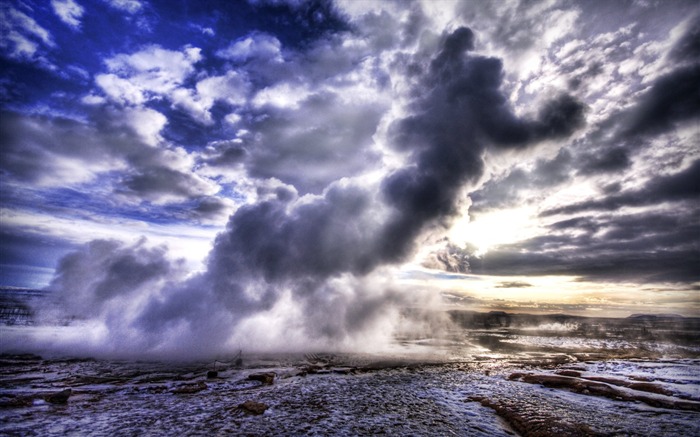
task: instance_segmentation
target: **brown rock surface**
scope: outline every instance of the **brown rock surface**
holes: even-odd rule
[[[238,409],[250,414],[257,415],[262,415],[266,411],[268,407],[266,404],[254,401],[249,400],[237,406]]]

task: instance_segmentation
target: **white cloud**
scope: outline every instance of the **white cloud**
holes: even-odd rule
[[[242,105],[246,100],[246,96],[249,86],[246,78],[234,71],[229,71],[226,75],[220,76],[216,76],[204,79],[197,83],[196,88],[198,96],[207,101],[222,100],[233,105]]]
[[[216,53],[219,57],[240,62],[244,62],[250,59],[260,59],[278,62],[282,62],[281,43],[277,38],[271,35],[263,33],[254,33],[246,38],[235,42],[225,49],[220,50]]]
[[[222,76],[215,76],[203,79],[197,83],[194,90],[190,89],[182,88],[175,89],[169,96],[175,106],[178,106],[187,112],[196,120],[205,125],[211,125],[213,122],[211,115],[210,110],[216,101],[222,101],[232,105],[243,105],[246,101],[249,85],[246,78],[233,70]]]
[[[145,98],[142,89],[140,88],[131,81],[120,77],[114,74],[100,74],[95,77],[95,81],[107,96],[111,100],[121,104],[139,105],[145,102]]]
[[[143,7],[143,5],[140,1],[136,0],[103,0],[112,7],[116,9],[122,10],[127,12],[133,14],[140,11]]]
[[[80,28],[81,23],[80,19],[84,13],[84,8],[73,0],[52,0],[51,5],[57,16],[65,23],[76,30]]]
[[[234,126],[242,120],[242,118],[239,114],[235,113],[230,113],[224,117],[224,120],[229,124],[233,126]]]
[[[89,94],[85,96],[81,99],[81,103],[88,105],[100,105],[106,103],[106,99],[104,97],[95,95],[96,94]]]
[[[120,54],[105,61],[110,72],[130,81],[134,86],[146,91],[165,94],[180,86],[185,79],[195,71],[194,65],[202,59],[200,48],[187,46],[181,51],[175,51],[164,49],[157,45],[150,45],[135,53],[129,55],[125,54]]]
[[[160,133],[167,123],[167,118],[162,114],[150,108],[129,108],[124,110],[124,122],[131,127],[141,139],[144,143],[156,147],[162,140]]]
[[[9,43],[13,44],[11,56],[15,58],[32,58],[38,49],[38,45],[18,32],[14,31],[10,31],[3,40],[6,42],[0,43],[3,45],[3,49],[9,48]]]
[[[298,108],[300,102],[306,99],[312,92],[308,87],[301,85],[294,85],[287,83],[281,83],[273,86],[262,89],[256,94],[251,103],[256,107],[262,107],[267,105],[271,105],[280,108]]]
[[[168,50],[152,44],[133,54],[120,54],[104,61],[110,73],[97,75],[95,81],[109,99],[122,105],[138,107],[153,99],[168,98],[174,105],[183,109],[201,123],[210,125],[212,121],[209,111],[215,100],[219,99],[239,104],[244,97],[245,83],[234,71],[224,76],[205,79],[198,83],[196,90],[183,88],[184,81],[196,71],[194,65],[202,59],[201,49],[188,46],[179,51]],[[165,117],[159,114],[156,118],[148,117],[136,126],[137,130],[148,143],[154,145],[158,140],[157,134],[165,123]],[[156,111],[139,109],[142,113],[151,114]],[[144,122],[155,122],[149,127],[145,126]]]
[[[4,7],[0,9],[0,30],[0,49],[12,58],[20,60],[38,60],[48,64],[41,52],[43,48],[47,48],[56,46],[49,31],[42,27],[31,17],[19,10],[11,7]]]

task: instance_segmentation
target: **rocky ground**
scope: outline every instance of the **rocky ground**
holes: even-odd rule
[[[390,355],[333,354],[290,355],[236,355],[209,362],[170,363],[39,356],[1,349],[0,361],[0,435],[16,436],[87,435],[351,435],[384,434],[395,435],[536,436],[588,435],[623,436],[700,436],[700,319],[672,315],[654,316],[640,315],[624,319],[589,318],[561,315],[537,315],[454,311],[449,314],[456,329],[438,338],[397,337],[397,349]],[[13,288],[0,293],[0,337],[22,338],[32,330],[60,329],[35,324],[30,302],[47,298],[39,292]]]
[[[0,435],[204,435],[356,435],[375,434],[408,435],[558,436],[565,435],[699,435],[700,427],[700,359],[647,360],[635,359],[597,361],[564,354],[524,354],[516,356],[478,356],[457,362],[391,361],[355,356],[312,355],[305,357],[248,357],[242,362],[230,361],[193,364],[144,363],[120,361],[73,359],[44,359],[34,356],[3,356],[0,362]]]

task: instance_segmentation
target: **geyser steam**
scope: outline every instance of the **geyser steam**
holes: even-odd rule
[[[520,119],[512,112],[501,89],[503,74],[501,60],[468,54],[474,47],[473,31],[462,27],[444,37],[436,55],[428,63],[417,57],[404,66],[422,72],[411,93],[415,96],[408,108],[410,116],[390,122],[388,143],[406,157],[404,165],[371,184],[360,178],[339,180],[330,184],[319,196],[298,197],[293,190],[279,189],[276,198],[241,207],[230,217],[226,230],[216,237],[204,272],[186,280],[178,280],[179,267],[168,259],[163,249],[147,249],[141,243],[131,247],[116,242],[96,241],[61,261],[51,286],[63,301],[62,314],[100,324],[104,330],[91,342],[114,353],[176,354],[182,351],[191,356],[239,349],[366,348],[390,341],[400,307],[419,304],[415,294],[402,293],[392,283],[386,270],[413,255],[417,238],[428,230],[442,229],[456,213],[465,188],[482,177],[484,151],[527,147],[544,140],[568,135],[583,122],[583,106],[569,96],[560,96],[544,106],[535,120]]]

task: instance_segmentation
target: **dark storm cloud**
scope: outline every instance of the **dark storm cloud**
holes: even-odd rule
[[[584,107],[569,96],[561,96],[545,104],[536,120],[525,120],[517,118],[508,107],[507,100],[500,90],[503,74],[501,60],[478,56],[466,56],[465,52],[473,48],[473,33],[469,29],[461,28],[446,37],[440,52],[432,62],[422,85],[429,92],[416,93],[425,96],[414,103],[416,114],[393,124],[394,144],[401,150],[410,151],[415,163],[393,173],[383,182],[382,191],[387,202],[397,212],[389,221],[384,231],[379,249],[386,260],[398,260],[410,250],[415,238],[427,224],[440,219],[447,219],[455,214],[455,201],[462,187],[469,182],[475,182],[483,173],[482,154],[488,146],[499,148],[521,148],[541,140],[560,137],[571,133],[583,123]]]
[[[671,52],[671,58],[677,62],[696,62],[700,61],[700,14],[696,14],[696,16],[690,21],[688,30],[675,44]]]
[[[326,192],[323,198],[301,205],[290,212],[282,206],[268,203],[243,208],[231,218],[228,235],[218,239],[212,260],[220,255],[226,258],[240,252],[240,258],[226,264],[247,266],[259,270],[268,279],[307,274],[319,277],[326,277],[342,272],[364,273],[381,264],[400,261],[410,253],[415,238],[428,225],[453,214],[456,197],[462,185],[481,176],[483,166],[481,155],[487,144],[522,146],[531,140],[557,137],[569,133],[582,123],[582,106],[568,97],[561,97],[546,105],[536,121],[519,120],[507,109],[506,100],[500,92],[502,73],[501,63],[497,59],[465,55],[473,46],[473,34],[469,29],[461,28],[444,39],[442,48],[430,65],[429,72],[421,86],[423,96],[413,104],[416,114],[397,123],[393,128],[395,147],[410,151],[412,163],[388,176],[382,183],[382,196],[390,210],[391,217],[382,225],[360,226],[366,221],[372,221],[367,215],[372,203],[368,193],[358,188],[335,187]],[[496,126],[519,133],[504,136]],[[347,220],[359,220],[359,226],[346,227]],[[484,112],[491,114],[489,121],[485,122]]]
[[[624,191],[618,194],[608,195],[599,200],[592,200],[559,207],[543,211],[541,215],[545,217],[558,214],[572,214],[590,211],[613,211],[628,206],[640,206],[656,204],[663,202],[676,202],[695,199],[700,196],[700,160],[694,162],[687,168],[679,172],[665,176],[660,176],[650,179],[641,189]]]
[[[697,206],[681,204],[669,210],[623,214],[604,214],[587,217],[578,217],[552,223],[547,234],[512,245],[499,246],[480,257],[473,256],[473,251],[465,250],[473,273],[500,275],[538,275],[555,274],[581,276],[589,280],[624,280],[638,282],[693,282],[700,278],[697,266],[700,261],[700,246],[696,238],[700,231],[699,211]]]
[[[582,250],[574,251],[560,250],[557,256],[545,253],[525,254],[515,250],[501,249],[491,252],[478,259],[470,259],[472,273],[477,274],[506,275],[564,275],[579,276],[592,281],[621,280],[644,283],[661,282],[692,282],[700,280],[696,267],[700,257],[700,250],[670,250],[651,253],[642,251],[631,253],[597,253],[588,256],[582,255]]]
[[[577,258],[573,257],[568,260],[573,263],[566,266],[561,266],[560,271],[569,274],[581,275],[591,280],[625,280],[633,282],[645,282],[649,283],[660,282],[692,282],[700,280],[700,275],[697,271],[697,263],[700,258],[700,249],[680,249],[678,250],[661,250],[652,254],[641,251],[634,253],[628,253],[623,256],[602,254],[596,258]],[[581,263],[575,268],[571,268],[574,262]]]
[[[140,200],[159,200],[164,196],[171,196],[180,199],[185,199],[194,198],[206,191],[207,185],[190,173],[163,167],[151,166],[153,167],[143,167],[139,173],[128,176],[123,179],[121,183],[126,190],[118,190],[118,192],[131,195]]]
[[[599,155],[584,155],[580,163],[579,173],[584,175],[617,172],[627,169],[631,164],[628,150],[622,147],[618,147],[607,149]]]
[[[637,105],[631,111],[629,124],[624,132],[627,136],[644,135],[652,135],[667,131],[679,123],[700,116],[700,93],[698,85],[700,81],[700,62],[686,67],[679,68],[657,79],[651,87],[642,97]]]
[[[196,200],[197,204],[190,212],[194,217],[205,219],[219,217],[222,216],[228,216],[230,212],[230,206],[223,200],[217,197],[211,196],[207,196]]]
[[[240,141],[215,141],[208,145],[202,152],[198,159],[198,164],[214,167],[229,168],[233,168],[243,162],[248,153],[242,145]]]

